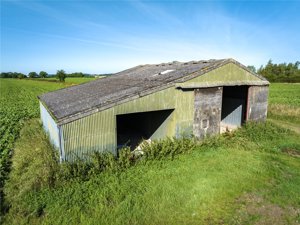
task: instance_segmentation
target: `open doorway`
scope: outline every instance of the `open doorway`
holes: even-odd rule
[[[171,115],[174,110],[172,109],[170,110],[163,110],[146,112],[117,115],[116,119],[117,121],[117,143],[118,149],[123,147],[128,146],[133,150],[139,145],[142,140],[146,140],[154,138],[154,139],[161,138],[165,135],[167,127],[168,122],[170,119]]]
[[[223,87],[222,109],[221,117],[220,132],[222,133],[226,131],[230,131],[239,127],[245,122],[246,118],[247,97],[248,93],[248,86],[228,86]]]

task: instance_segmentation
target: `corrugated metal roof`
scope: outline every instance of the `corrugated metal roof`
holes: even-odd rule
[[[230,62],[237,64],[245,69],[248,69],[234,60],[230,59],[221,59],[223,60],[193,61],[184,63],[180,62],[165,63],[153,65],[142,65],[117,73],[114,75],[83,84],[62,89],[44,94],[38,97],[47,108],[57,122],[62,124],[71,120],[69,118],[76,116],[76,119],[110,107],[121,102],[142,96],[166,88],[175,84],[176,83],[188,80],[217,68]],[[265,79],[254,74],[263,80]]]

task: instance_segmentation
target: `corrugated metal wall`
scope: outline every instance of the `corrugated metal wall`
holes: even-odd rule
[[[224,111],[226,112],[226,116],[222,119],[222,123],[229,125],[240,126],[242,125],[244,112],[245,104],[244,105],[245,100],[244,99],[230,98],[224,98],[223,96],[223,104],[222,111]]]
[[[57,148],[59,149],[60,148],[59,133],[59,129],[57,125],[51,116],[41,102],[40,103],[40,109],[41,119],[43,126],[44,129],[49,136],[50,138],[51,143]]]
[[[97,151],[99,152],[108,151],[115,153],[117,148],[116,127],[116,115],[132,113],[171,109],[175,109],[168,119],[163,125],[165,128],[160,130],[164,132],[160,137],[171,136],[178,136],[192,131],[193,121],[193,106],[194,100],[193,91],[186,91],[178,90],[173,87],[167,89],[121,104],[114,107],[94,114],[76,121],[63,125],[62,129],[65,157],[66,160],[72,160],[78,157],[83,158],[88,157],[92,152]]]

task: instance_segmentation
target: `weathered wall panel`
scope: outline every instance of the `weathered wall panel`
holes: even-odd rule
[[[195,89],[195,103],[194,126],[194,135],[199,138],[202,138],[216,134],[220,132],[221,111],[222,105],[222,87],[217,88]]]
[[[250,86],[248,90],[248,99],[247,116],[247,120],[254,121],[265,121],[267,117],[268,96],[268,91],[269,87],[267,86]]]
[[[40,103],[40,107],[41,121],[43,125],[43,127],[47,134],[49,135],[50,141],[55,147],[59,149],[60,147],[59,133],[59,129],[57,125],[51,116],[41,102]]]
[[[177,84],[177,86],[181,86],[186,88],[191,87],[191,88],[204,87],[230,86],[239,85],[247,85],[255,83],[262,83],[263,81],[249,72],[241,68],[235,64],[233,63],[229,63],[225,65],[209,72],[197,77],[187,81],[183,84]]]
[[[76,157],[83,158],[95,151],[101,152],[105,151],[109,151],[116,154],[117,145],[116,128],[116,115],[132,113],[171,109],[175,109],[174,111],[158,131],[152,138],[157,139],[168,136],[181,136],[192,132],[193,121],[194,97],[193,91],[184,91],[176,89],[173,87],[121,104],[114,107],[64,125],[62,127],[66,160],[74,160]]]

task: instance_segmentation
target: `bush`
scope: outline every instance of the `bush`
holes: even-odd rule
[[[179,154],[188,152],[192,150],[196,145],[196,140],[193,138],[181,137],[183,138],[167,138],[164,140],[156,140],[150,143],[146,142],[145,142],[143,150],[145,159],[162,159],[167,157],[172,159],[177,155]]]
[[[59,79],[60,82],[65,82],[66,74],[64,70],[57,70],[56,76],[58,80]]]

